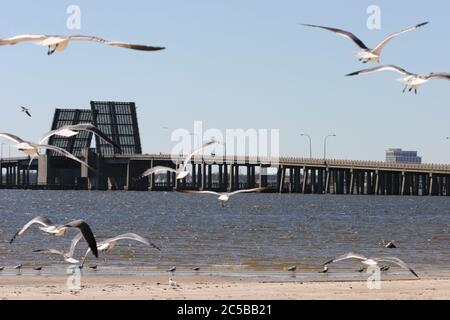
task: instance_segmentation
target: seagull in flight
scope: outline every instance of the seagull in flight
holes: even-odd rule
[[[188,190],[182,191],[186,193],[199,194],[204,194],[213,195],[218,197],[218,200],[224,208],[225,203],[229,201],[232,196],[242,193],[247,193],[260,192],[264,190],[266,188],[255,188],[253,189],[239,190],[232,192],[226,192],[222,193],[211,191],[196,191]]]
[[[31,118],[32,116],[30,112],[29,108],[22,106],[21,107],[21,112],[23,112],[29,116]]]
[[[327,30],[333,32],[350,40],[354,42],[354,43],[362,50],[353,54],[363,63],[374,62],[380,62],[380,58],[382,51],[387,44],[392,40],[398,36],[404,33],[412,31],[426,25],[430,22],[424,22],[400,31],[389,36],[380,43],[379,43],[375,49],[371,49],[366,46],[363,41],[350,32],[335,28],[321,26],[317,25],[307,24],[301,24],[304,26],[319,28]]]
[[[354,72],[345,76],[353,76],[362,75],[384,71],[391,71],[396,72],[403,75],[404,77],[396,80],[405,84],[404,92],[409,88],[409,92],[414,91],[416,95],[419,87],[424,84],[431,80],[443,79],[444,80],[450,80],[450,73],[439,72],[437,73],[431,73],[428,75],[424,75],[416,74],[406,71],[406,70],[394,65],[385,65],[372,68],[366,69]]]
[[[88,244],[92,251],[95,257],[98,257],[98,253],[96,240],[90,227],[85,221],[81,220],[76,220],[64,225],[56,225],[48,218],[44,216],[39,216],[34,218],[28,222],[18,231],[16,233],[10,241],[11,245],[17,237],[22,235],[28,228],[34,224],[42,225],[38,228],[45,233],[58,237],[62,237],[65,235],[65,231],[70,228],[78,228]]]
[[[353,253],[346,254],[331,260],[325,263],[324,266],[327,266],[334,263],[346,260],[353,259],[360,260],[363,265],[368,266],[378,266],[380,262],[395,264],[412,273],[415,277],[419,278],[416,272],[404,262],[398,258],[394,257],[376,258],[367,258],[361,255]]]
[[[39,149],[46,149],[51,150],[68,158],[80,163],[85,166],[91,170],[95,172],[96,170],[91,167],[85,162],[79,159],[74,155],[64,149],[55,146],[44,144],[38,144],[34,143],[24,140],[17,136],[12,134],[6,133],[0,133],[0,137],[4,138],[16,143],[15,147],[19,150],[30,156],[30,161],[29,165],[31,165],[32,161],[40,155]]]
[[[117,241],[122,240],[131,240],[139,242],[144,244],[148,246],[151,246],[159,251],[162,251],[158,246],[152,243],[146,239],[137,234],[133,233],[122,234],[117,236],[113,238],[108,239],[98,243],[97,248],[98,252],[110,252],[116,245]],[[75,237],[72,243],[72,246],[75,247],[77,243],[81,238],[80,234],[76,237]],[[85,260],[88,254],[91,250],[91,248],[88,248],[83,258],[83,262],[80,268],[82,268]]]
[[[0,39],[0,46],[5,45],[14,45],[26,42],[31,42],[41,46],[44,46],[48,47],[48,55],[51,55],[57,51],[64,51],[68,46],[71,41],[84,41],[95,42],[107,45],[120,47],[128,49],[143,51],[155,51],[164,50],[164,47],[135,44],[108,40],[100,37],[94,36],[72,35],[67,36],[65,35],[38,35],[32,34],[30,35],[20,35],[4,39]]]
[[[190,173],[186,169],[187,166],[190,162],[193,156],[209,146],[217,142],[213,140],[205,144],[192,152],[184,159],[182,168],[180,169],[176,169],[168,167],[162,166],[158,166],[151,168],[146,171],[141,175],[140,179],[147,177],[155,173],[163,172],[167,172],[167,171],[176,173],[176,179],[179,180],[186,178]]]
[[[119,149],[120,151],[120,146],[118,145],[99,129],[95,125],[88,123],[83,123],[85,124],[67,125],[62,127],[58,129],[45,133],[40,139],[39,143],[41,144],[45,142],[49,138],[52,136],[60,136],[68,138],[78,135],[80,131],[87,131],[92,133],[96,135],[102,139],[106,142]]]
[[[75,252],[75,248],[76,246],[83,236],[82,232],[79,232],[72,240],[70,248],[68,252],[64,252],[59,250],[53,249],[42,249],[32,251],[35,253],[53,254],[62,256],[64,258],[65,262],[72,264],[78,264],[80,260],[73,258]]]

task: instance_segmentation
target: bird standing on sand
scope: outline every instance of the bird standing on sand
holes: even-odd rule
[[[21,270],[23,266],[22,264],[18,264],[20,265],[17,265],[13,268],[16,270],[18,270],[18,274],[21,274]]]
[[[31,118],[32,116],[30,112],[29,108],[22,106],[21,108],[21,112],[25,113],[26,114]]]
[[[68,46],[71,41],[86,41],[95,42],[107,45],[120,47],[128,49],[143,51],[155,51],[164,50],[164,47],[159,47],[114,41],[109,40],[94,36],[72,35],[68,36],[60,35],[35,35],[20,35],[9,38],[0,39],[0,46],[5,45],[14,45],[26,42],[31,42],[41,46],[45,46],[48,47],[48,55],[51,55],[57,51],[64,51]]]
[[[354,72],[346,75],[347,76],[352,76],[363,75],[377,72],[386,71],[393,71],[401,74],[405,76],[405,77],[396,80],[406,85],[403,90],[403,94],[409,87],[409,92],[414,91],[415,94],[417,94],[419,87],[424,84],[431,80],[435,80],[439,79],[444,80],[450,80],[450,73],[441,72],[435,73],[431,73],[428,75],[424,75],[416,74],[406,71],[406,70],[394,65],[386,65],[377,67],[366,69]]]
[[[253,189],[239,190],[232,192],[222,193],[211,191],[194,191],[188,190],[182,191],[186,193],[199,194],[206,194],[211,195],[218,196],[218,200],[224,208],[225,203],[229,201],[231,196],[232,196],[243,193],[247,193],[260,192],[264,190],[266,188],[255,188]]]
[[[177,287],[178,286],[176,281],[175,281],[171,278],[169,278],[169,283],[168,281],[169,285],[169,286],[173,287]]]
[[[368,266],[378,266],[380,262],[390,263],[395,264],[412,273],[415,277],[419,278],[416,272],[404,262],[396,257],[374,258],[367,258],[361,255],[353,253],[346,254],[331,260],[325,263],[324,266],[341,261],[351,259],[355,259],[360,260],[363,265]]]
[[[28,228],[34,224],[38,224],[41,225],[40,230],[46,233],[57,237],[61,237],[65,235],[65,231],[70,228],[78,228],[88,244],[92,251],[95,257],[98,257],[98,253],[96,240],[90,227],[85,221],[81,220],[76,220],[64,225],[56,225],[48,218],[44,216],[39,216],[27,222],[19,231],[18,230],[10,241],[11,245],[17,237],[22,235]]]
[[[288,268],[287,267],[287,271],[291,272],[295,272],[297,270],[297,266],[292,266]]]
[[[364,42],[357,37],[352,33],[340,29],[308,24],[301,24],[304,26],[319,28],[327,30],[333,32],[350,40],[354,42],[362,51],[357,52],[354,54],[360,61],[364,63],[371,62],[380,62],[380,58],[383,48],[392,40],[398,36],[402,34],[411,31],[426,25],[430,22],[424,22],[400,31],[391,35],[384,40],[374,49],[369,49],[364,43]]]
[[[175,272],[177,268],[175,266],[171,268],[167,270],[165,271],[167,272],[174,273]]]
[[[323,268],[323,270],[318,273],[328,273],[329,269],[328,270],[328,265],[324,265]]]

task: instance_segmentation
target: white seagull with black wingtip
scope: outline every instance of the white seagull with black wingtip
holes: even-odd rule
[[[38,228],[45,233],[58,237],[62,237],[65,235],[65,231],[70,228],[78,228],[88,244],[92,251],[95,256],[98,257],[98,253],[96,240],[90,227],[84,220],[76,220],[64,225],[57,225],[53,223],[50,219],[44,216],[38,216],[28,222],[18,231],[16,233],[10,241],[11,245],[17,237],[22,235],[28,228],[34,224],[42,225]]]
[[[410,93],[413,89],[416,95],[419,87],[424,84],[431,80],[439,79],[450,80],[450,73],[438,72],[440,73],[431,73],[428,75],[424,75],[416,74],[406,71],[406,70],[394,65],[386,65],[382,66],[366,69],[354,72],[345,76],[353,76],[362,75],[384,71],[393,71],[401,74],[405,76],[404,78],[396,79],[400,82],[405,83],[404,93],[408,88]]]
[[[415,277],[419,278],[418,274],[410,267],[404,262],[398,258],[394,257],[376,258],[367,258],[361,255],[353,253],[346,254],[331,260],[325,263],[324,268],[333,263],[351,259],[356,259],[361,261],[361,263],[367,266],[377,266],[381,262],[395,264],[408,271],[412,273]]]
[[[31,42],[41,46],[48,46],[48,55],[52,55],[56,51],[64,51],[72,41],[89,41],[107,45],[120,47],[128,49],[143,51],[155,51],[164,50],[164,47],[159,47],[114,41],[109,40],[95,36],[72,35],[68,36],[60,35],[20,35],[0,40],[0,46],[5,45],[13,45],[26,42]]]
[[[0,133],[0,137],[5,138],[17,144],[14,146],[20,151],[24,152],[26,154],[30,157],[30,166],[34,158],[40,156],[39,149],[46,149],[51,150],[62,155],[79,163],[85,166],[91,170],[95,172],[96,170],[91,167],[85,162],[79,159],[74,155],[64,149],[55,146],[43,144],[38,144],[34,143],[24,140],[19,137],[12,134],[6,133]]]
[[[22,139],[17,136],[7,133],[0,133],[0,137],[3,137],[17,143],[16,148],[21,151],[30,156],[30,166],[34,158],[38,157],[40,148],[52,150],[64,156],[80,163],[95,172],[96,170],[91,167],[86,163],[77,158],[77,157],[66,150],[53,145],[43,144],[43,142],[52,136],[56,135],[66,137],[71,137],[78,134],[81,131],[87,131],[95,134],[107,142],[115,147],[120,151],[120,147],[96,127],[94,125],[86,123],[87,124],[68,125],[46,133],[40,139],[39,143],[33,143]]]
[[[354,53],[357,58],[364,63],[371,62],[380,62],[380,58],[382,51],[387,44],[392,40],[398,36],[404,33],[412,31],[420,27],[427,25],[430,22],[424,22],[400,31],[391,35],[385,39],[374,49],[370,49],[365,45],[363,41],[350,32],[335,28],[321,26],[317,25],[307,24],[301,24],[304,26],[319,28],[327,30],[333,32],[350,40],[354,42],[361,50],[361,51]]]

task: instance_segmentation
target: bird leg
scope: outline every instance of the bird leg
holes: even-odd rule
[[[53,54],[57,50],[58,46],[58,44],[56,44],[53,49],[51,48],[53,47],[49,46],[48,54],[49,56]]]
[[[408,85],[406,85],[403,90],[402,92],[405,93],[408,88]]]

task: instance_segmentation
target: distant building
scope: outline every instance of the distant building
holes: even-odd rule
[[[421,164],[422,162],[422,157],[419,157],[417,151],[404,151],[401,149],[388,149],[386,152],[386,162],[391,163]]]

